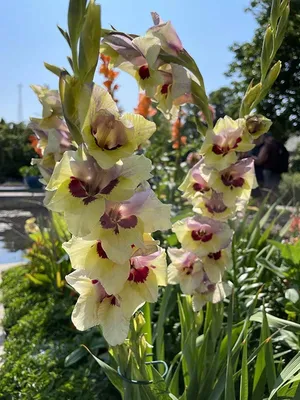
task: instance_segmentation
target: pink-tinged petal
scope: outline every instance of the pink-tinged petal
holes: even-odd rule
[[[156,37],[160,39],[163,50],[172,55],[177,56],[179,52],[183,50],[183,46],[171,22],[163,22],[159,15],[155,12],[151,13],[154,24],[154,26],[150,28],[147,32],[147,34],[151,34]]]
[[[202,257],[210,253],[214,253],[228,246],[231,240],[232,232],[228,225],[205,217],[197,216],[178,221],[173,225],[173,229],[182,245],[185,249],[194,253],[199,257]]]
[[[138,220],[136,216],[135,215],[131,215],[131,216],[124,218],[123,218],[118,221],[118,225],[125,229],[130,229],[135,228],[138,222]]]
[[[146,59],[138,47],[136,47],[132,41],[132,38],[124,34],[120,33],[116,33],[112,32],[104,37],[103,43],[105,43],[118,53],[121,56],[126,60],[137,66],[143,65],[147,62]]]

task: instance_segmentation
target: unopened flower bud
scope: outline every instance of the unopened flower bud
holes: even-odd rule
[[[251,134],[253,138],[257,138],[268,131],[272,123],[270,120],[261,115],[251,115],[246,118],[246,125],[247,131]]]

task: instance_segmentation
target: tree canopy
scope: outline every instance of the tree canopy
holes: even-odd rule
[[[288,27],[284,40],[276,56],[275,61],[281,60],[282,64],[281,72],[278,78],[267,97],[257,106],[257,112],[261,113],[272,120],[273,124],[271,130],[274,136],[284,142],[290,136],[300,134],[300,26],[300,2],[297,0],[291,2],[291,8]],[[271,0],[252,0],[246,12],[251,12],[258,23],[258,27],[251,42],[241,43],[236,42],[229,48],[234,54],[234,59],[225,75],[231,78],[231,85],[228,87],[223,87],[218,90],[211,93],[210,100],[221,114],[227,113],[233,117],[237,117],[240,101],[250,81],[254,78],[254,84],[260,81],[260,56],[263,40],[264,33],[268,23],[268,18],[270,14]]]

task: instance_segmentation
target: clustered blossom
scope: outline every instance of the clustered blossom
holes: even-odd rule
[[[154,26],[149,29],[144,36],[140,36],[130,35],[115,31],[113,31],[105,36],[102,42],[101,49],[102,53],[110,57],[110,62],[111,66],[117,67],[133,76],[136,80],[141,90],[150,98],[157,103],[157,108],[163,112],[167,119],[176,119],[180,105],[193,102],[191,86],[192,79],[196,79],[184,67],[175,63],[167,63],[160,56],[161,51],[174,57],[178,56],[183,50],[182,44],[175,30],[170,22],[163,22],[157,13],[152,13]]]
[[[230,247],[232,232],[227,221],[246,205],[255,182],[253,161],[240,156],[254,147],[253,140],[268,130],[271,121],[259,115],[250,115],[235,121],[228,117],[219,119],[213,129],[209,121],[205,139],[198,155],[193,155],[193,166],[179,189],[183,191],[183,197],[192,203],[195,215],[176,222],[173,227],[182,249],[168,249],[171,262],[167,270],[166,253],[151,236],[154,231],[170,229],[170,206],[160,203],[147,181],[151,176],[151,161],[134,153],[155,133],[156,125],[143,117],[149,116],[151,101],[155,101],[165,116],[175,122],[173,135],[174,146],[184,144],[184,136],[179,143],[178,130],[182,121],[177,119],[180,105],[202,101],[206,117],[210,114],[201,98],[204,88],[200,79],[183,66],[183,57],[187,55],[177,34],[170,22],[163,22],[157,13],[152,13],[153,25],[144,36],[129,35],[113,30],[104,37],[101,44],[102,71],[108,80],[105,84],[107,90],[93,83],[79,85],[73,99],[75,104],[74,120],[64,120],[65,97],[62,105],[58,91],[39,86],[32,87],[43,107],[42,118],[32,120],[30,126],[39,141],[35,144],[42,158],[36,161],[46,183],[45,205],[51,210],[63,213],[69,230],[73,236],[64,246],[74,270],[65,280],[80,294],[72,314],[72,320],[77,329],[84,330],[100,324],[104,336],[111,346],[121,344],[127,337],[131,315],[146,302],[156,302],[158,295],[158,287],[178,283],[184,293],[193,297],[193,307],[196,312],[207,302],[217,303],[230,293],[230,285],[224,281],[224,271],[231,267]],[[138,114],[121,113],[110,92],[115,74],[111,72],[111,67],[118,67],[134,76],[145,97],[140,98],[143,103]],[[72,142],[73,123],[76,129],[78,143]],[[66,87],[74,81],[66,79]],[[193,94],[195,83],[198,89]]]
[[[39,100],[43,107],[42,118],[31,118],[31,121],[28,126],[36,136],[31,135],[30,140],[36,152],[41,157],[32,159],[32,163],[37,165],[43,178],[45,184],[48,182],[53,172],[56,162],[60,161],[65,151],[75,149],[75,145],[72,141],[71,135],[67,126],[63,118],[62,107],[60,97],[58,91],[37,85],[30,86],[37,95]]]
[[[254,148],[253,140],[268,130],[271,122],[262,116],[251,116],[234,120],[227,116],[218,120],[213,129],[208,129],[204,142],[200,150],[199,161],[193,165],[179,188],[183,193],[183,197],[192,204],[195,215],[176,222],[172,227],[181,245],[182,249],[168,249],[171,262],[168,268],[168,284],[179,284],[183,293],[193,297],[193,310],[198,311],[208,302],[216,303],[224,299],[231,291],[231,285],[223,279],[224,274],[231,266],[230,246],[233,233],[230,228],[227,221],[244,208],[250,197],[252,188],[256,185],[254,169],[254,161],[250,158],[242,158],[242,154]]]
[[[73,235],[70,241],[63,245],[69,255],[74,272],[66,276],[66,280],[79,294],[79,298],[73,311],[72,320],[77,329],[84,330],[97,325],[101,326],[105,338],[112,345],[121,344],[126,339],[132,314],[146,302],[156,302],[158,295],[158,287],[167,285],[167,273],[166,254],[151,237],[152,232],[170,228],[170,206],[162,204],[157,198],[147,182],[151,176],[152,162],[143,156],[134,154],[140,145],[149,139],[156,129],[155,125],[140,115],[128,114],[121,115],[113,98],[105,89],[93,84],[84,87],[78,99],[79,107],[78,111],[82,141],[80,145],[70,144],[69,134],[62,116],[57,92],[39,88],[38,94],[44,108],[43,119],[31,122],[30,126],[39,139],[39,149],[43,157],[40,162],[44,168],[48,155],[52,156],[44,203],[50,210],[63,213],[69,230]],[[60,124],[51,126],[47,120],[47,129],[43,127],[45,118]]]

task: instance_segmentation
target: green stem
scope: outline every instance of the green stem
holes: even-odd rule
[[[152,346],[152,332],[151,319],[151,315],[150,304],[147,302],[146,302],[142,309],[144,316],[145,320],[145,324],[143,328],[143,332],[148,343]],[[153,356],[149,356],[148,358],[147,356],[147,361],[151,361],[153,360]]]

